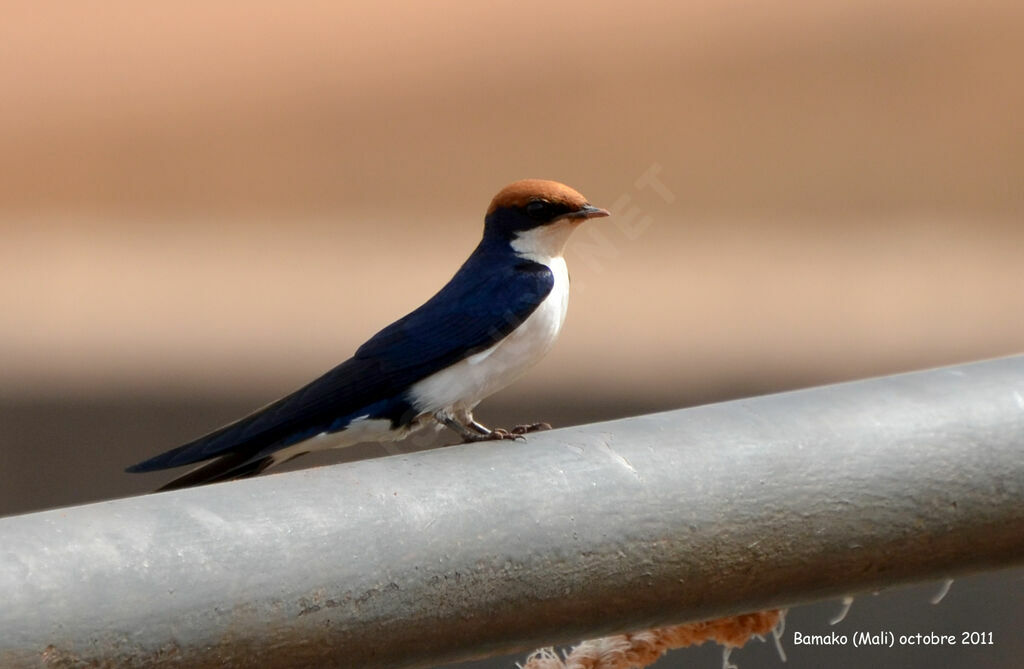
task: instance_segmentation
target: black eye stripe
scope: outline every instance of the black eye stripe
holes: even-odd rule
[[[534,216],[542,215],[546,210],[550,208],[550,203],[542,200],[533,200],[526,205],[526,211],[529,215]]]
[[[543,222],[550,221],[570,211],[566,205],[559,203],[553,203],[549,201],[541,199],[534,199],[527,203],[524,208],[526,214],[532,219]]]

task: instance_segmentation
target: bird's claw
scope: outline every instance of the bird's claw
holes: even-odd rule
[[[489,441],[510,440],[525,441],[525,434],[538,431],[548,430],[553,429],[551,425],[545,422],[514,426],[512,429],[496,428],[491,429],[485,434],[463,434],[464,443],[483,441]]]
[[[501,428],[492,429],[490,437],[495,440],[524,440],[521,434],[517,433],[513,430],[512,431]]]
[[[525,440],[523,436],[501,428],[495,428],[490,430],[485,434],[463,435],[464,439],[463,443],[470,443],[484,441],[515,440]]]
[[[520,436],[528,433],[540,431],[551,430],[552,426],[546,422],[538,422],[536,423],[519,425],[512,428],[510,432],[514,435]]]

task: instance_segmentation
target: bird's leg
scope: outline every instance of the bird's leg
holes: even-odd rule
[[[464,425],[460,422],[449,416],[442,416],[441,421],[449,428],[455,432],[466,442],[471,442],[506,439],[512,436],[507,431],[501,430],[490,430],[475,422],[470,425]],[[484,428],[482,432],[480,428]]]
[[[522,433],[499,428],[489,428],[474,419],[471,411],[467,410],[458,414],[464,424],[489,439],[514,439],[523,440]]]
[[[501,428],[488,428],[475,420],[471,420],[469,424],[472,429],[477,430],[480,434],[485,435],[489,439],[514,439],[523,440],[522,433],[512,430],[508,430]]]
[[[491,440],[518,439],[524,438],[519,434],[514,434],[507,430],[501,429],[491,429],[472,419],[472,415],[467,413],[463,422],[448,414],[440,414],[436,417],[445,425],[461,436],[465,442],[471,442]]]

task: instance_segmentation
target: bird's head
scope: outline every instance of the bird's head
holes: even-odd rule
[[[504,187],[493,199],[485,217],[485,235],[507,240],[514,250],[524,255],[555,257],[560,256],[571,232],[583,221],[593,218],[608,216],[609,211],[591,205],[584,196],[575,190],[561,183],[537,179],[524,179]]]

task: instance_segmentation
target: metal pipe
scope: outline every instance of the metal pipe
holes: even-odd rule
[[[0,667],[74,666],[219,667],[412,667],[515,651],[627,630],[794,604],[842,594],[1024,563],[1024,362],[1023,356],[742,400],[531,435],[527,442],[473,444],[0,519]]]

